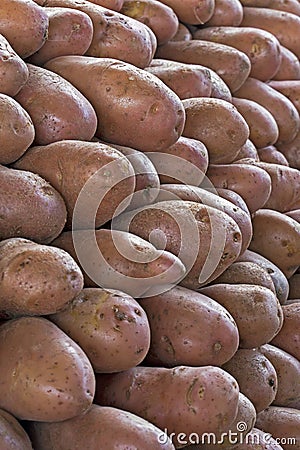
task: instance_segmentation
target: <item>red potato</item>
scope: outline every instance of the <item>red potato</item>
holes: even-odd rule
[[[54,7],[47,7],[45,10],[49,18],[48,36],[46,41],[40,49],[27,59],[27,62],[38,65],[42,65],[49,60],[58,56],[75,54],[82,55],[87,51],[91,43],[93,35],[93,25],[89,16],[85,13],[79,10],[75,10],[70,8]]]
[[[281,45],[281,62],[277,73],[273,76],[272,80],[300,80],[300,63],[298,58],[295,54],[285,47]]]
[[[249,159],[249,158],[255,161],[259,161],[258,150],[250,139],[247,139],[245,143],[240,149],[236,157],[233,162],[234,162],[245,159]]]
[[[173,9],[161,2],[156,0],[124,0],[122,9],[119,11],[123,14],[139,21],[148,26],[154,33],[156,37],[158,45],[164,44],[174,37],[177,31],[179,23],[178,18]]]
[[[280,331],[274,338],[271,342],[271,344],[278,347],[287,352],[299,360],[300,360],[300,322],[300,314],[299,316],[300,308],[300,302],[296,302],[287,305],[283,305],[282,309],[284,316],[284,320],[283,325]]]
[[[213,70],[209,68],[210,72],[211,80],[212,84],[211,89],[211,95],[209,95],[213,98],[217,98],[225,100],[229,102],[232,102],[232,97],[230,89],[220,76]]]
[[[235,92],[234,96],[254,101],[266,108],[273,116],[277,124],[279,132],[279,137],[275,144],[285,144],[291,142],[296,136],[298,132],[300,123],[297,109],[289,99],[279,92],[269,86],[268,84],[256,79],[249,77],[238,91]]]
[[[57,73],[66,79],[82,92],[94,107],[98,117],[98,126],[96,134],[102,140],[144,151],[162,151],[176,142],[180,136],[184,127],[185,113],[182,103],[177,95],[155,76],[129,64],[114,59],[104,58],[96,58],[81,56],[66,56],[56,58],[46,63],[45,67]]]
[[[31,0],[1,0],[0,11],[0,33],[7,39],[14,50],[20,57],[24,59],[39,50],[47,39],[49,20],[47,15],[44,9]]]
[[[24,85],[15,98],[31,116],[35,129],[35,139],[34,143],[37,145],[44,145],[65,139],[69,139],[90,140],[94,135],[97,125],[97,119],[95,111],[89,101],[70,83],[62,77],[50,71],[43,68],[28,64],[29,76],[27,83]]]
[[[243,19],[240,26],[251,27],[256,27],[270,32],[275,36],[276,36],[280,43],[296,54],[299,59],[300,55],[299,39],[300,27],[300,17],[293,13],[269,8],[243,7]]]
[[[238,27],[242,21],[243,13],[243,9],[240,0],[215,0],[215,5],[214,9],[213,14],[209,20],[205,23],[205,27],[208,26],[233,26]]]
[[[148,66],[152,59],[157,45],[157,41],[155,35],[149,27],[136,20],[122,14],[89,1],[83,0],[46,0],[45,6],[50,7],[65,7],[79,10],[85,13],[89,16],[93,23],[94,32],[92,41],[90,46],[86,53],[88,56],[100,58],[113,58],[121,60],[141,68]]]
[[[289,12],[298,15],[300,15],[300,6],[298,0],[241,0],[241,4],[244,6],[256,7],[260,7],[272,9],[282,11]]]
[[[288,161],[290,166],[291,167],[299,170],[300,168],[300,153],[299,149],[300,141],[300,129],[292,141],[288,143],[276,144],[276,148],[283,154]]]
[[[274,35],[267,31],[252,27],[220,26],[211,26],[196,30],[193,34],[193,38],[208,41],[219,43],[233,47],[243,52],[249,57],[251,64],[250,76],[257,79],[264,81],[270,80],[279,69],[281,59],[280,48],[280,43]]]
[[[216,72],[228,86],[233,93],[240,88],[248,77],[251,69],[251,63],[247,55],[234,48],[213,42],[196,40],[190,41],[171,41],[166,44],[159,46],[154,57],[172,60],[189,64],[198,64],[206,66]]]
[[[267,84],[270,86],[274,89],[286,96],[294,105],[299,113],[300,113],[300,80],[284,80],[280,81],[272,80]]]
[[[250,214],[250,212],[243,198],[236,192],[232,190],[223,188],[213,188],[212,191],[214,192],[216,191],[219,196],[223,198],[224,198],[232,203],[237,206],[248,214]]]
[[[22,59],[15,51],[5,37],[0,33],[0,93],[8,95],[12,97],[18,93],[21,88],[27,81],[29,75],[27,65]]]
[[[289,166],[289,162],[283,154],[283,153],[279,151],[276,147],[272,145],[268,145],[268,146],[261,148],[257,150],[259,158],[259,161],[269,163],[282,165],[287,166]]]
[[[192,40],[192,34],[187,26],[180,22],[179,23],[177,31],[173,37],[170,41],[188,41]]]
[[[0,412],[0,444],[2,450],[33,450],[32,444],[30,439],[27,433],[16,418],[8,412],[1,409]]]
[[[211,17],[213,13],[215,5],[215,0],[186,0],[184,4],[181,0],[161,0],[161,2],[167,5],[173,9],[175,13],[178,17],[181,22],[189,24],[202,24],[208,21]]]

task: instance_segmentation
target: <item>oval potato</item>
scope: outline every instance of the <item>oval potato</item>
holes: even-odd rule
[[[0,92],[13,97],[18,93],[21,88],[26,82],[29,76],[28,69],[26,63],[22,59],[15,51],[5,37],[0,33]]]
[[[233,26],[238,27],[242,21],[243,13],[243,9],[240,0],[215,0],[215,5],[214,9],[213,14],[210,19],[206,21],[205,26]]]

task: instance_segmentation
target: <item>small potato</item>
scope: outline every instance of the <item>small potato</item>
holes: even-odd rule
[[[85,448],[89,450],[104,450],[122,448],[126,449],[161,450],[175,450],[175,448],[166,434],[161,430],[149,422],[129,412],[116,408],[101,406],[93,404],[88,411],[84,414],[62,422],[51,423],[47,422],[31,422],[27,428],[35,450],[79,450]]]
[[[200,436],[204,433],[215,433],[218,437],[233,421],[237,413],[239,400],[239,389],[236,381],[231,375],[218,367],[212,366],[195,367],[183,366],[172,368],[146,367],[138,366],[127,371],[115,374],[96,374],[97,387],[95,398],[95,403],[105,406],[111,406],[126,410],[132,413],[136,414],[149,421],[163,430],[167,430],[169,436],[173,438],[175,448],[178,442],[179,433],[185,433],[186,437],[193,433]],[[163,409],[161,402],[155,399],[163,399]]]
[[[35,129],[31,118],[25,109],[16,101],[8,95],[0,93],[0,121],[1,125],[0,130],[0,140],[1,144],[0,149],[0,164],[6,165],[13,162],[23,155],[32,143],[35,136]]]
[[[212,98],[193,98],[183,100],[183,105],[185,109],[186,119],[182,135],[189,138],[197,139],[204,143],[208,150],[210,164],[224,164],[232,162],[238,153],[241,147],[249,137],[249,128],[245,120],[233,104],[223,100]],[[222,127],[219,126],[222,122]]]
[[[23,317],[10,320],[0,326],[0,365],[1,369],[0,398],[0,407],[11,413],[18,419],[34,421],[56,422],[68,419],[83,413],[89,409],[93,401],[95,389],[95,379],[92,367],[87,357],[80,347],[55,325],[45,318],[35,317]]]
[[[15,417],[6,411],[0,409],[0,445],[2,450],[33,450],[33,448],[29,437],[27,433]]]
[[[150,347],[150,327],[146,313],[136,300],[127,294],[117,290],[96,288],[85,288],[62,310],[48,317],[51,320],[82,348],[90,360],[95,372],[120,372],[140,364],[145,357]]]
[[[264,107],[255,101],[234,97],[232,100],[233,104],[246,121],[249,127],[250,133],[249,137],[257,149],[259,149],[274,144],[278,140],[279,134],[278,126],[272,114]]]
[[[228,310],[234,319],[239,330],[240,340],[239,344],[241,348],[250,349],[264,344],[270,342],[279,331],[283,324],[283,314],[281,306],[277,298],[271,290],[263,286],[246,284],[225,284],[216,284],[201,288],[200,292],[215,300]]]
[[[296,271],[300,263],[300,224],[290,217],[280,212],[268,209],[262,209],[255,213],[252,220],[253,228],[253,237],[249,249],[260,254],[271,261],[280,268],[287,278],[290,278]]]
[[[245,159],[249,159],[249,158],[255,161],[259,161],[258,151],[253,143],[250,139],[247,139],[245,143],[240,149],[234,161],[232,162],[235,162],[247,158]]]
[[[97,122],[96,114],[92,106],[86,98],[70,83],[62,77],[50,71],[40,67],[28,63],[29,75],[28,82],[24,85],[15,98],[31,116],[35,129],[35,145],[44,145],[64,139],[72,139],[89,140],[93,137],[96,130]]]
[[[177,30],[177,31],[173,37],[170,41],[188,41],[192,40],[192,34],[187,26],[180,22],[179,23]]]
[[[214,188],[213,191],[215,190],[219,196],[229,201],[250,215],[250,212],[243,198],[236,192],[232,190],[223,188]]]
[[[67,212],[65,204],[60,194],[47,182],[39,176],[29,171],[17,170],[0,166],[0,239],[5,239],[13,237],[21,237],[33,240],[37,242],[46,244],[49,243],[61,233],[65,225]]]
[[[5,37],[0,33],[0,92],[13,97],[18,93],[21,88],[26,82],[29,75],[27,65],[15,51]]]
[[[298,58],[295,54],[285,47],[281,45],[281,62],[278,70],[272,79],[275,80],[300,80],[300,63]]]
[[[29,240],[20,238],[11,238],[0,242],[0,309],[3,316],[10,317],[25,315],[42,315],[53,314],[68,304],[83,288],[83,276],[78,266],[71,256],[63,250],[55,247],[38,244]]]
[[[94,107],[98,118],[98,125],[96,136],[105,141],[129,147],[142,151],[162,151],[176,142],[180,136],[184,127],[185,115],[184,109],[179,97],[155,76],[130,64],[108,58],[95,58],[84,56],[66,56],[56,58],[46,63],[45,67],[55,72],[66,79],[82,92]]]
[[[208,297],[198,292],[178,286],[159,295],[141,299],[140,303],[148,316],[151,332],[151,344],[144,364],[153,366],[174,367],[179,365],[198,366],[212,365],[219,366],[228,361],[238,349],[239,339],[238,329],[234,320],[224,307]]]
[[[286,96],[294,105],[296,108],[299,114],[300,114],[300,80],[281,80],[283,81],[270,80],[268,83],[269,86]]]
[[[184,4],[181,0],[162,0],[162,2],[172,8],[178,17],[181,22],[189,24],[194,25],[200,24],[201,25],[208,21],[211,17],[213,13],[215,5],[214,0],[204,0],[200,2],[197,0],[185,0]]]
[[[300,328],[300,303],[298,302],[287,304],[288,305],[283,305],[282,308],[284,319],[283,325],[280,331],[274,338],[271,342],[271,344],[276,346],[287,352],[299,360],[300,360],[300,336],[299,332]]]
[[[294,139],[290,142],[281,144],[277,143],[276,147],[285,157],[288,161],[290,167],[300,170],[299,146],[300,144],[300,129]]]
[[[243,13],[243,9],[240,0],[215,0],[215,5],[214,9],[213,14],[209,20],[205,23],[205,27],[218,26],[231,26],[238,27],[242,21]]]
[[[289,166],[289,164],[286,158],[283,154],[283,153],[278,150],[275,146],[271,145],[264,147],[257,150],[259,158],[259,161],[268,163],[284,165],[285,166]]]

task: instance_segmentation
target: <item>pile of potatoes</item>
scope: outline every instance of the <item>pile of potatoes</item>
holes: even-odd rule
[[[1,450],[175,450],[300,450],[300,8],[299,0],[0,0],[0,446]]]

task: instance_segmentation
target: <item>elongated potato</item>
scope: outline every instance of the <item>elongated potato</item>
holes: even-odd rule
[[[180,433],[185,433],[186,437],[195,432],[200,436],[204,433],[211,432],[218,435],[232,423],[237,413],[239,398],[239,389],[236,381],[231,375],[218,367],[210,366],[197,367],[181,366],[170,368],[144,367],[140,366],[117,374],[97,374],[96,378],[97,384],[95,403],[105,406],[111,406],[123,409],[138,415],[164,430],[172,437],[175,447]],[[162,403],[155,401],[155,398],[164,398],[164,408],[160,408]]]
[[[277,265],[287,278],[291,277],[296,271],[300,263],[300,224],[290,217],[277,211],[268,209],[262,209],[255,213],[252,220],[253,228],[253,237],[249,249],[262,255]]]
[[[95,108],[98,118],[97,136],[106,141],[121,145],[128,146],[141,151],[162,151],[177,141],[182,132],[185,119],[185,112],[179,97],[155,76],[129,64],[117,60],[106,58],[96,58],[81,56],[66,56],[56,58],[46,63],[45,67],[57,73],[66,79],[82,92]]]
[[[159,58],[168,59],[189,64],[198,64],[203,65],[215,71],[229,87],[232,93],[240,88],[248,77],[251,69],[251,63],[248,57],[244,53],[229,46],[207,41],[193,40],[191,41],[171,41],[163,45],[158,47],[155,56]]]
[[[240,149],[234,161],[232,162],[235,162],[246,158],[249,159],[249,158],[254,160],[255,161],[259,161],[258,151],[257,150],[253,142],[249,139],[247,139],[245,143]]]
[[[229,311],[236,322],[239,330],[240,340],[240,347],[250,349],[266,343],[270,342],[282,327],[283,319],[283,313],[279,301],[273,292],[269,289],[263,286],[246,284],[228,284],[215,284],[201,288],[201,293],[210,297],[218,302]]]
[[[300,339],[299,330],[300,314],[299,316],[300,308],[300,303],[296,302],[291,304],[283,305],[282,307],[284,318],[283,326],[278,334],[274,338],[271,342],[271,344],[275,345],[289,353],[300,361]]]
[[[219,366],[230,360],[238,348],[239,340],[238,330],[234,320],[227,310],[218,303],[201,293],[178,286],[159,295],[141,299],[140,303],[148,316],[151,332],[151,341],[150,348],[145,360],[145,364],[153,366],[174,367],[179,365],[198,366],[212,365]]]
[[[276,396],[272,403],[273,405],[282,406],[288,406],[292,403],[300,400],[300,361],[296,358],[285,351],[271,344],[265,344],[258,349],[263,355],[267,357],[274,367],[276,371],[278,382],[278,386]]]
[[[279,151],[276,147],[272,145],[268,145],[268,146],[261,148],[257,150],[259,158],[259,161],[269,163],[282,165],[287,166],[289,166],[288,160],[286,158],[283,154],[283,153]]]
[[[1,382],[0,386],[1,396],[0,404],[2,408],[14,415],[17,419],[44,421],[60,421],[74,417],[87,411],[91,405],[94,397],[95,387],[95,379],[91,364],[82,349],[54,324],[45,318],[35,317],[23,317],[10,320],[0,327],[0,335],[1,349],[0,354]]]
[[[16,95],[27,80],[29,75],[27,65],[15,51],[5,37],[0,33],[0,92],[7,95],[12,96]]]
[[[30,438],[25,430],[14,416],[7,412],[2,409],[0,411],[0,444],[2,450],[12,450],[10,449],[19,450],[33,450]]]
[[[299,148],[300,138],[300,130],[299,130],[295,137],[291,142],[287,143],[281,143],[283,144],[278,143],[276,144],[276,148],[285,156],[289,163],[290,167],[292,167],[299,170],[300,168]]]
[[[96,114],[90,102],[70,83],[62,77],[50,71],[43,68],[28,64],[29,76],[27,83],[24,85],[15,98],[31,116],[35,129],[35,145],[44,145],[64,139],[72,139],[89,140],[93,137],[96,130],[97,122]]]
[[[65,7],[79,10],[89,15],[93,23],[94,32],[92,41],[90,46],[86,53],[88,56],[100,58],[115,58],[129,63],[142,68],[149,65],[153,57],[157,45],[157,41],[155,35],[149,27],[138,21],[111,9],[102,6],[89,1],[81,0],[79,2],[75,0],[46,0],[45,6],[52,7]]]
[[[184,276],[186,271],[182,262],[174,255],[166,251],[159,251],[150,243],[133,234],[109,229],[92,230],[67,232],[62,233],[52,244],[58,247],[62,248],[72,255],[83,271],[86,287],[95,287],[99,286],[104,288],[121,290],[134,297],[143,297],[164,292],[177,284]]]
[[[235,107],[235,106],[228,102],[220,99],[206,98],[194,98],[182,100],[183,105],[185,109],[186,119],[182,135],[189,138],[197,139],[204,143],[208,150],[210,164],[225,164],[233,161],[242,145],[245,143],[249,136],[249,128],[245,120]],[[222,122],[222,127],[219,126]]]
[[[215,0],[215,5],[214,9],[213,14],[209,20],[205,24],[205,26],[233,26],[238,27],[242,21],[243,13],[243,9],[240,0]]]
[[[278,126],[272,114],[264,107],[258,103],[252,100],[234,97],[232,100],[233,104],[244,118],[248,124],[250,133],[249,138],[258,149],[274,144],[278,140],[279,134]]]
[[[28,171],[17,170],[0,166],[0,231],[0,239],[5,239],[13,237],[21,237],[33,240],[40,243],[49,243],[61,233],[66,223],[66,206],[60,194],[47,182],[39,176]]]
[[[90,229],[97,228],[112,219],[114,215],[124,210],[129,203],[135,187],[134,170],[128,159],[117,150],[103,143],[72,140],[64,140],[43,146],[35,146],[30,148],[22,158],[17,161],[14,167],[18,169],[30,171],[38,174],[46,180],[60,193],[64,200],[67,208],[67,227],[75,229]]]
[[[186,0],[184,5],[181,0],[162,0],[162,2],[172,8],[178,17],[181,22],[189,24],[203,24],[209,20],[213,13],[215,4],[214,0],[203,0],[199,2],[198,0]]]
[[[300,63],[298,58],[295,54],[285,47],[281,45],[281,62],[277,73],[273,76],[272,80],[300,80]]]
[[[11,238],[0,242],[0,269],[1,275],[0,288],[0,308],[2,316],[11,317],[23,315],[44,315],[54,313],[66,306],[83,288],[83,276],[78,266],[70,255],[63,250],[51,246],[41,245],[26,239],[18,238]]]
[[[0,150],[0,164],[9,164],[13,162],[23,155],[32,143],[35,136],[35,129],[31,118],[25,109],[16,101],[8,95],[0,93],[0,120],[1,124],[0,131],[0,139],[1,143]]]
[[[84,414],[62,422],[51,423],[47,422],[30,422],[28,431],[34,446],[35,450],[74,450],[74,444],[79,448],[87,448],[90,450],[98,450],[122,448],[139,448],[145,450],[175,450],[175,448],[166,434],[161,430],[142,418],[126,411],[116,408],[101,406],[93,404],[89,410]]]
[[[268,84],[270,86],[274,89],[286,96],[294,105],[299,113],[300,113],[300,80],[281,80],[283,81],[270,80]]]

